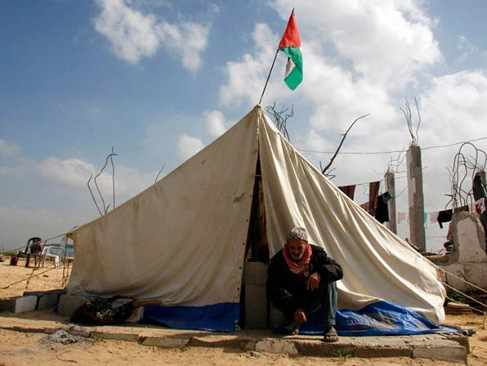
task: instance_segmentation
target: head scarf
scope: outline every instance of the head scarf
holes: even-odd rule
[[[283,252],[284,258],[288,267],[290,271],[296,274],[306,274],[309,269],[309,265],[311,258],[312,254],[312,250],[311,245],[307,243],[304,252],[303,256],[297,261],[293,260],[289,252],[288,248],[286,243]],[[301,227],[294,227],[288,234],[287,240],[302,240],[307,242],[307,238],[307,234],[305,229]]]

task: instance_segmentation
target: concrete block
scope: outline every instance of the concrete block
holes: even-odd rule
[[[6,312],[19,313],[33,311],[36,309],[37,301],[38,300],[37,296],[22,296],[20,297],[14,298],[0,301],[0,312]]]
[[[53,309],[57,307],[59,299],[59,295],[57,294],[43,294],[38,297],[38,302],[36,311],[37,310],[44,310]]]
[[[248,329],[263,329],[267,328],[267,301],[266,288],[264,284],[264,286],[252,284],[245,284],[245,327]]]
[[[465,347],[459,346],[451,346],[437,347],[439,346],[431,347],[417,347],[413,349],[412,356],[414,358],[424,358],[436,360],[440,360],[452,362],[460,362],[467,363],[467,351]]]
[[[181,348],[187,346],[190,341],[190,337],[165,337],[149,336],[144,338],[139,342],[143,345],[148,346],[155,346],[165,348]]]
[[[245,325],[247,329],[265,329],[267,326],[267,299],[266,292],[267,270],[268,265],[260,262],[245,262],[245,274],[244,278],[245,290]]]
[[[58,307],[57,309],[58,313],[64,316],[66,316],[71,317],[74,312],[82,305],[86,302],[85,298],[81,296],[69,295],[61,295],[59,299]]]
[[[96,339],[117,340],[124,341],[135,342],[139,341],[139,335],[134,333],[109,332],[103,331],[94,331],[90,333],[90,337],[92,337]]]
[[[256,343],[255,347],[255,351],[260,352],[276,353],[280,354],[297,355],[298,351],[296,347],[293,342],[283,340],[269,339],[265,339]]]
[[[250,284],[264,286],[266,285],[267,277],[267,269],[268,265],[264,263],[258,262],[245,262],[245,283]]]
[[[0,312],[13,312],[15,311],[15,307],[16,299],[14,298],[12,299],[10,299],[0,300]]]

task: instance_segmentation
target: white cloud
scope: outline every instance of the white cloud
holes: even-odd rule
[[[3,139],[0,139],[0,157],[5,156],[9,157],[17,155],[20,153],[20,148],[15,144],[7,141]]]
[[[226,130],[224,123],[225,119],[224,115],[221,111],[217,110],[213,110],[205,113],[206,123],[206,128],[209,136],[214,139],[222,135]]]
[[[255,27],[253,35],[253,41],[255,45],[254,54],[245,53],[240,61],[230,61],[226,63],[226,70],[227,82],[220,88],[219,95],[220,102],[224,105],[238,105],[246,101],[250,105],[256,104],[261,93],[278,41],[277,35],[272,32],[268,25],[259,23]],[[266,95],[271,95],[276,98],[287,94],[280,84],[274,79],[269,82],[267,89]],[[283,67],[282,63],[277,63],[273,72],[274,76],[278,74],[284,75]]]
[[[464,71],[456,73],[437,77],[432,80],[432,87],[422,95],[421,100],[424,122],[420,138],[434,144],[471,138],[487,135],[487,127],[484,122],[487,118],[487,73],[483,71]]]
[[[204,146],[203,142],[199,139],[185,134],[183,134],[178,137],[177,142],[178,154],[181,160],[186,160],[202,149]]]
[[[277,0],[272,3],[283,19],[287,19],[291,8],[296,8],[298,23],[305,41],[309,39],[320,40],[323,45],[332,44],[339,56],[352,63],[353,70],[375,83],[380,83],[389,88],[396,88],[414,79],[416,71],[441,60],[442,56],[437,42],[434,37],[432,29],[434,22],[422,7],[420,1],[408,0],[363,0],[351,1],[331,0],[319,7],[315,2],[288,0]]]
[[[87,190],[87,183],[90,176],[95,174],[100,170],[91,164],[79,159],[67,159],[49,158],[38,163],[39,170],[42,175],[54,182],[78,190]],[[151,176],[138,171],[138,170],[121,165],[115,161],[115,179],[116,195],[124,200],[140,192],[151,184]],[[103,173],[97,178],[97,182],[104,196],[111,199],[112,195],[112,184],[111,165],[109,164]],[[91,186],[94,190],[94,185]]]
[[[54,157],[39,161],[33,160],[20,154],[6,160],[7,166],[0,166],[0,175],[2,179],[2,187],[5,193],[0,206],[0,242],[8,245],[26,240],[27,236],[40,235],[44,237],[65,231],[74,225],[78,225],[88,221],[97,215],[95,208],[89,196],[86,184],[90,175],[99,170],[99,166],[77,158],[62,159]],[[116,206],[120,204],[148,187],[153,181],[153,175],[122,165],[115,159]],[[107,169],[99,178],[98,183],[107,204],[112,204],[112,180],[110,164]]]
[[[180,57],[184,67],[190,71],[194,72],[198,70],[201,64],[201,53],[206,49],[209,30],[209,25],[190,22],[184,22],[180,24],[173,24],[157,19],[154,14],[145,14],[131,7],[131,3],[124,0],[96,0],[102,11],[94,20],[96,30],[107,38],[111,43],[113,51],[120,58],[131,63],[136,63],[145,57],[153,56],[161,46],[176,56]]]
[[[179,25],[170,24],[166,22],[161,22],[157,28],[157,34],[163,46],[182,58],[183,65],[189,70],[193,72],[197,71],[201,65],[201,57],[200,53],[206,48],[209,30],[209,26],[201,24],[190,22],[183,23]]]
[[[39,162],[39,168],[42,175],[58,183],[77,189],[86,187],[86,184],[90,175],[94,174],[95,170],[94,166],[79,159],[69,159],[63,160],[56,158],[50,158]]]

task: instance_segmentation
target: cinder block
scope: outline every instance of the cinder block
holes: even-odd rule
[[[57,294],[44,294],[39,296],[39,302],[38,300],[37,310],[43,310],[54,309],[58,305],[59,299],[59,295]]]
[[[60,315],[71,317],[76,310],[87,301],[84,297],[80,296],[70,295],[61,295],[59,299],[58,308],[57,306],[57,311]]]
[[[249,284],[245,284],[245,327],[248,329],[263,329],[267,328],[267,304],[266,287],[257,285]]]
[[[467,359],[467,352],[466,348],[459,345],[460,346],[439,347],[441,346],[423,347],[418,347],[413,349],[413,358],[424,358],[436,360],[440,360],[452,362],[461,362],[466,363]]]
[[[0,312],[13,312],[15,311],[15,307],[16,299],[14,298],[12,299],[10,299],[0,300]]]
[[[267,297],[266,292],[267,270],[268,265],[260,262],[245,262],[245,276],[244,280],[245,286],[245,325],[247,329],[265,329],[267,326]]]
[[[245,283],[254,285],[265,286],[267,279],[267,271],[268,265],[264,263],[258,262],[245,262]]]
[[[141,342],[142,345],[149,346],[155,346],[165,348],[181,348],[187,346],[190,340],[189,338],[177,337],[145,337]]]
[[[101,331],[94,331],[90,333],[91,337],[99,339],[114,340],[133,342],[137,342],[139,339],[139,335],[135,333],[134,333],[112,332],[103,330]]]
[[[33,311],[36,309],[37,301],[37,296],[23,296],[19,297],[0,301],[0,311],[6,312],[19,313]]]

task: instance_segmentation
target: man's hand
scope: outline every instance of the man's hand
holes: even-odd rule
[[[307,289],[312,291],[318,288],[319,288],[320,282],[320,275],[316,272],[309,276],[307,283]]]
[[[305,312],[301,309],[297,309],[294,314],[294,321],[300,325],[306,322],[307,320],[307,318]]]

